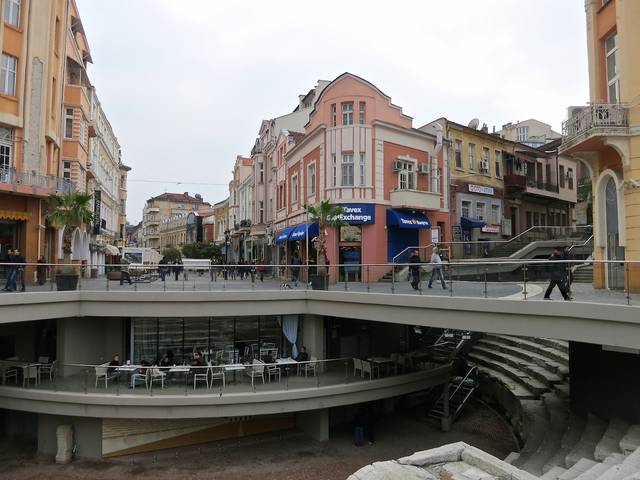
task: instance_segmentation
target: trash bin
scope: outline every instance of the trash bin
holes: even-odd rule
[[[328,276],[326,275],[310,275],[310,282],[313,290],[328,290]]]
[[[98,277],[98,269],[96,268],[91,268],[90,275],[92,279],[94,279]]]

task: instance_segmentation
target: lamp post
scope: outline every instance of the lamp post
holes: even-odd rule
[[[224,279],[227,280],[228,278],[228,258],[229,240],[230,230],[226,230],[224,231],[225,241],[225,260],[224,275]]]

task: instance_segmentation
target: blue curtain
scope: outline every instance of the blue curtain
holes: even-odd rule
[[[298,329],[298,315],[283,315],[282,328],[283,332],[288,341],[292,344],[291,352],[294,359],[298,356],[298,351],[296,346]]]

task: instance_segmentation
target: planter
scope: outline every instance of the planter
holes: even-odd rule
[[[310,282],[313,290],[328,290],[328,276],[326,275],[310,275]]]
[[[56,285],[58,291],[72,291],[77,289],[78,282],[79,278],[79,274],[56,274]]]

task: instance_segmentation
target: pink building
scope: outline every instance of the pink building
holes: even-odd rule
[[[432,230],[439,228],[437,239],[445,240],[444,233],[450,231],[449,214],[444,211],[443,194],[446,185],[442,177],[441,140],[432,134],[412,128],[412,118],[404,114],[401,108],[391,103],[391,99],[371,83],[350,73],[344,73],[324,87],[315,98],[303,131],[283,130],[279,132],[271,158],[273,174],[270,192],[274,197],[263,203],[274,207],[268,216],[273,218],[273,262],[290,262],[293,252],[298,251],[305,263],[309,244],[309,262],[314,263],[315,255],[312,239],[317,235],[317,225],[306,225],[308,219],[304,206],[328,199],[345,207],[345,219],[349,225],[328,232],[329,242],[328,258],[332,265],[348,263],[385,264],[395,259],[406,261],[409,247],[432,244]],[[342,279],[348,273],[350,280],[376,280],[388,271],[387,266],[362,270],[356,267],[332,269],[332,280]]]

